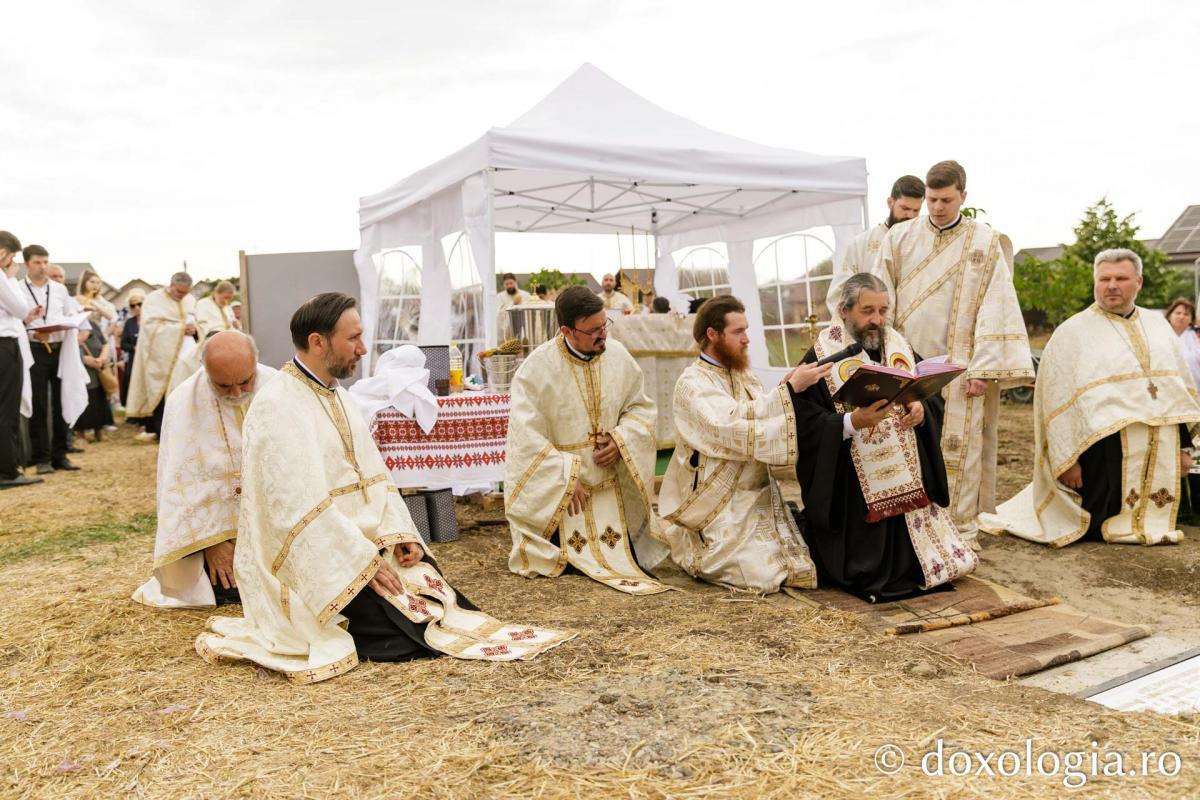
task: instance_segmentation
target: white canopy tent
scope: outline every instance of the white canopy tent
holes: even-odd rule
[[[655,106],[587,63],[528,112],[507,127],[491,129],[477,141],[384,190],[360,200],[361,245],[354,259],[361,283],[363,320],[369,347],[395,316],[380,304],[382,279],[386,284],[385,256],[398,250],[420,271],[419,318],[415,325],[397,338],[414,338],[421,344],[442,344],[463,336],[462,321],[452,316],[448,237],[462,233],[482,288],[478,308],[468,323],[480,339],[494,345],[495,232],[611,233],[636,231],[655,237],[655,292],[678,303],[681,297],[673,254],[690,245],[725,243],[730,291],[744,301],[752,329],[763,330],[763,319],[753,261],[753,241],[824,226],[832,229],[837,253],[866,224],[867,169],[863,158],[819,155],[765,146],[716,132]],[[752,336],[751,364],[765,376],[770,373],[766,343]]]

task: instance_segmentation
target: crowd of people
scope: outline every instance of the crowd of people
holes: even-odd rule
[[[1105,250],[1094,259],[1094,303],[1059,326],[1044,350],[1034,402],[1033,476],[1029,486],[997,507],[995,496],[999,391],[1033,379],[1033,362],[1013,283],[1008,238],[964,214],[966,170],[950,160],[895,182],[886,222],[859,235],[835,267],[833,319],[780,384],[766,388],[749,365],[750,328],[744,304],[729,294],[706,299],[696,310],[691,331],[699,354],[673,387],[675,448],[659,490],[655,485],[657,407],[638,363],[619,341],[609,341],[615,281],[605,280],[599,295],[580,285],[565,288],[553,299],[558,334],[525,357],[512,380],[504,484],[512,572],[530,578],[580,574],[628,595],[662,594],[673,589],[655,573],[667,560],[695,579],[758,594],[833,586],[875,603],[946,590],[978,566],[981,529],[1060,547],[1082,538],[1145,545],[1176,542],[1179,499],[1200,411],[1187,343],[1195,308],[1180,300],[1161,317],[1136,306],[1143,265],[1130,249]],[[240,602],[241,617],[212,617],[194,645],[206,662],[250,661],[305,684],[341,675],[362,660],[399,661],[436,655],[497,661],[529,659],[573,637],[573,632],[501,623],[456,591],[428,552],[356,406],[342,387],[367,351],[354,298],[325,292],[299,306],[289,324],[295,355],[278,370],[259,363],[255,341],[231,323],[223,286],[207,308],[192,298],[186,273],[145,297],[127,410],[146,420],[147,435],[161,432],[154,572],[132,599],[154,607],[203,607]],[[962,371],[943,391],[919,399],[852,405],[839,391],[868,364],[907,380],[932,355]],[[62,301],[60,292],[31,281],[32,305],[4,294],[3,334],[37,345],[49,342],[20,328]],[[785,502],[772,467],[794,469],[803,503]],[[3,346],[0,367],[12,370],[17,346]],[[53,347],[33,361],[45,382]],[[505,275],[512,303],[528,302]],[[87,348],[94,369],[105,351]]]
[[[0,488],[16,488],[44,482],[44,476],[59,471],[73,472],[81,469],[69,456],[84,451],[84,444],[99,442],[106,433],[117,431],[115,413],[125,412],[125,422],[140,428],[139,439],[155,440],[162,401],[146,403],[147,380],[144,371],[139,377],[138,343],[148,329],[152,333],[147,340],[156,350],[161,321],[156,314],[143,316],[143,306],[156,299],[161,289],[147,295],[136,288],[128,294],[125,308],[118,310],[104,295],[102,278],[92,269],[82,270],[73,295],[68,291],[64,269],[50,262],[49,250],[35,243],[22,247],[17,236],[0,230],[0,415]],[[233,300],[234,286],[223,281],[197,306],[202,315],[186,326],[185,335],[195,337],[209,330],[239,327],[240,304]],[[189,291],[192,279],[181,273],[172,283],[173,291]],[[184,359],[173,372],[181,380],[190,365]],[[135,399],[134,408],[126,408],[131,393]]]

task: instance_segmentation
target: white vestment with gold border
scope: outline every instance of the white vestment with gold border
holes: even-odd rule
[[[157,607],[210,607],[215,603],[212,585],[204,567],[203,549],[237,537],[242,461],[242,424],[249,403],[231,404],[218,397],[205,370],[199,370],[169,395],[164,412],[157,464],[157,528],[154,552],[154,574],[131,598],[138,602]],[[275,369],[258,364],[254,391],[259,392],[278,373]]]
[[[1191,426],[1200,421],[1200,403],[1187,366],[1168,322],[1161,316],[1139,308],[1127,319],[1093,305],[1057,327],[1042,353],[1034,402],[1034,473],[1032,482],[993,513],[980,514],[979,528],[994,533],[1009,533],[1058,548],[1080,539],[1091,525],[1091,515],[1082,507],[1079,495],[1057,480],[1087,450],[1102,439],[1119,432],[1122,446],[1122,512],[1102,522],[1101,532],[1105,541],[1148,545],[1181,541],[1182,535],[1175,524],[1180,501],[1180,422]]]
[[[768,467],[795,465],[797,457],[795,414],[785,383],[765,392],[753,372],[728,370],[698,358],[681,376],[675,387],[673,406],[677,443],[660,491],[659,510],[673,561],[689,574],[706,581],[760,593],[776,592],[782,587],[815,588],[816,572],[793,516],[785,506],[778,486]]]
[[[517,369],[511,389],[511,411],[506,449],[505,503],[513,544],[509,559],[510,570],[526,577],[560,575],[569,564],[613,589],[632,594],[653,594],[670,589],[644,573],[666,558],[666,548],[657,538],[656,522],[650,509],[656,457],[655,404],[645,393],[643,373],[624,345],[610,338],[605,352],[586,361],[572,354],[561,335],[538,347]],[[594,460],[594,440],[598,434],[609,434],[619,447],[620,457],[615,466],[601,468]],[[578,484],[587,488],[592,495],[582,512],[572,513],[568,507]]]
[[[951,362],[967,367],[966,372],[942,390],[946,403],[941,447],[949,484],[950,512],[967,542],[975,542],[977,514],[994,509],[1000,390],[1031,381],[1033,370],[1027,335],[1012,279],[1012,249],[1009,239],[985,224],[963,216],[955,226],[941,231],[925,216],[895,224],[884,238],[875,272],[887,285],[892,304],[892,324],[923,359],[946,355]],[[989,381],[983,396],[967,398],[964,383],[971,378]]]

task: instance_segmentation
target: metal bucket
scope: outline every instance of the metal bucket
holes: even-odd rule
[[[523,354],[527,355],[538,346],[553,338],[558,332],[554,306],[550,304],[538,304],[530,303],[510,307],[503,312],[507,315],[508,326],[511,336],[520,340],[523,348]]]
[[[522,359],[518,356],[512,355],[497,354],[483,359],[486,374],[488,391],[492,393],[509,393],[513,377]]]

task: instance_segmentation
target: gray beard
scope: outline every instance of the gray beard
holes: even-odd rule
[[[845,327],[852,339],[862,345],[866,350],[877,351],[882,348],[883,340],[883,329],[869,330],[858,329],[850,320],[845,320]]]
[[[228,396],[218,396],[218,401],[223,405],[231,408],[244,407],[248,406],[252,399],[252,393],[244,393],[236,398]]]

